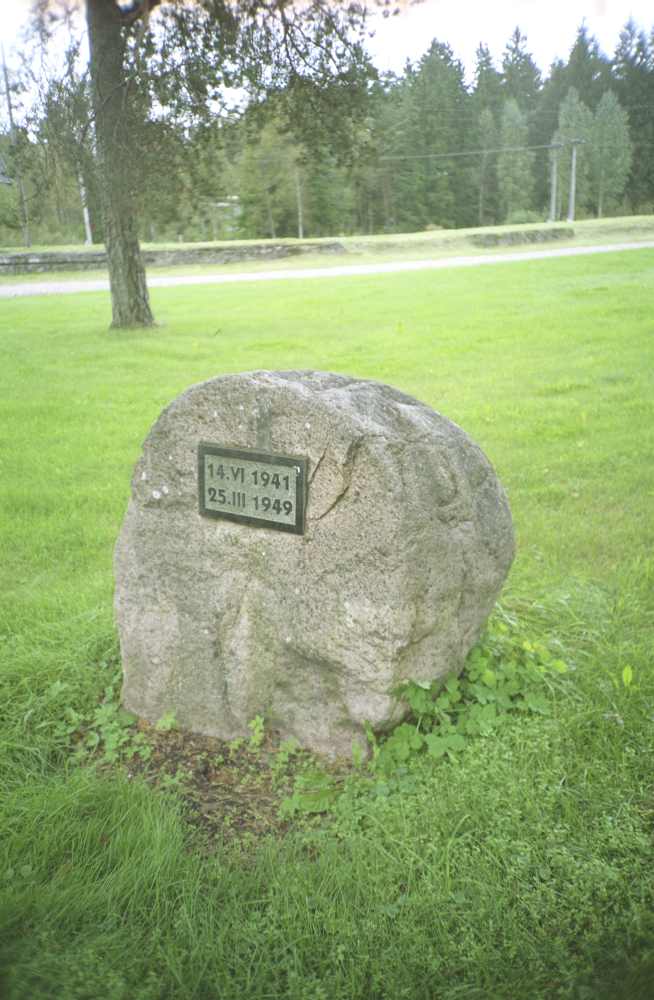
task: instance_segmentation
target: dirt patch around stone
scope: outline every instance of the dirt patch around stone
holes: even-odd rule
[[[290,749],[273,734],[266,734],[260,746],[251,748],[247,740],[240,739],[229,742],[176,729],[160,731],[142,720],[136,726],[150,752],[146,761],[137,753],[120,767],[130,780],[143,779],[159,793],[175,796],[181,804],[183,818],[194,847],[208,853],[225,844],[254,844],[268,836],[283,837],[299,820],[283,818],[282,804],[292,793],[296,778],[318,768],[337,782],[343,780],[351,771],[351,765],[324,761],[298,747]],[[320,821],[320,814],[314,814],[309,821]]]

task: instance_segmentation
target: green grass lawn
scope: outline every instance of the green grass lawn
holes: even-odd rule
[[[0,319],[0,589],[0,769],[0,994],[8,1000],[246,1000],[288,997],[297,1000],[551,1000],[651,1000],[654,991],[654,681],[651,660],[654,608],[654,254],[653,250],[466,270],[153,291],[156,330],[109,333],[110,305],[104,294],[3,301]],[[518,554],[501,602],[517,638],[547,646],[570,666],[541,715],[512,715],[451,758],[417,757],[391,776],[348,778],[329,815],[317,822],[293,822],[285,835],[205,844],[189,826],[180,794],[154,787],[124,766],[98,767],[75,751],[76,718],[90,716],[116,672],[111,560],[141,442],[164,405],[191,384],[217,374],[261,368],[319,368],[387,381],[421,399],[462,425],[487,453],[507,489],[516,525]]]

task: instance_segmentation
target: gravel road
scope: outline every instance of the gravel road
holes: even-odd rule
[[[347,277],[478,266],[490,264],[500,264],[634,250],[654,249],[654,241],[637,242],[585,247],[562,248],[495,254],[463,256],[437,259],[367,264],[356,264],[317,268],[305,268],[221,274],[152,276],[147,279],[149,287],[165,287],[303,279]],[[106,291],[110,289],[108,279],[95,280],[45,281],[0,285],[0,298]]]

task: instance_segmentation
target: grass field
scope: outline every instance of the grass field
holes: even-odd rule
[[[654,993],[654,462],[654,251],[642,251],[472,270],[154,291],[156,330],[109,333],[109,297],[99,294],[4,301],[0,321],[0,419],[2,480],[0,652],[0,994],[8,1000],[249,1000],[287,997],[296,1000],[650,1000]],[[353,774],[325,818],[286,823],[284,834],[203,839],[189,822],[180,789],[153,784],[123,765],[98,765],[94,753],[79,754],[79,733],[116,677],[117,645],[113,624],[111,558],[141,442],[163,406],[191,383],[232,370],[322,368],[387,381],[420,398],[462,425],[488,454],[508,491],[519,549],[498,613],[519,643],[539,643],[566,661],[569,672],[547,692],[547,709],[536,715],[513,714],[450,758],[415,757],[392,775]]]

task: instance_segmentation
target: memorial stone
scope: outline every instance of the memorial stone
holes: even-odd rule
[[[387,385],[318,371],[259,372],[218,377],[191,387],[163,411],[146,440],[132,480],[132,494],[115,553],[116,609],[124,673],[123,702],[128,709],[153,722],[171,711],[183,728],[225,739],[248,735],[248,722],[260,714],[280,736],[332,757],[350,754],[354,739],[365,745],[365,725],[384,731],[400,720],[407,709],[394,693],[401,680],[434,681],[460,670],[496,599],[515,553],[509,503],[487,459],[462,429],[424,404]]]

